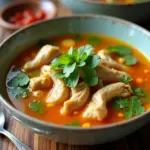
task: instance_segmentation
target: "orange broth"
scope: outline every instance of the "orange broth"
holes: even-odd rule
[[[103,121],[85,120],[82,117],[82,113],[85,108],[81,109],[82,110],[77,110],[77,114],[73,114],[70,116],[65,116],[61,115],[60,110],[62,108],[63,104],[54,106],[55,107],[46,107],[46,112],[43,114],[39,114],[30,110],[29,105],[29,103],[33,101],[34,99],[43,101],[46,105],[46,97],[49,90],[42,90],[44,94],[40,97],[35,97],[32,92],[30,92],[28,98],[21,100],[14,100],[12,101],[13,103],[17,108],[18,109],[22,111],[28,115],[41,120],[51,123],[62,125],[66,124],[70,124],[74,121],[78,121],[81,124],[89,122],[92,126],[95,125],[103,125],[120,121],[127,120],[122,116],[117,115],[122,111],[117,111],[112,108],[112,102],[110,102],[107,106],[108,110],[108,114],[106,118]],[[127,72],[131,75],[133,79],[132,84],[138,87],[145,89],[147,93],[150,93],[150,85],[149,87],[150,79],[150,63],[146,57],[140,52],[134,48],[116,39],[104,36],[93,35],[83,34],[85,35],[81,35],[83,39],[80,41],[76,41],[75,46],[75,47],[79,47],[88,44],[87,38],[90,36],[96,36],[100,37],[101,41],[98,45],[94,46],[95,48],[95,52],[97,52],[101,49],[105,49],[109,46],[118,45],[124,45],[131,48],[132,50],[132,54],[137,58],[138,62],[136,65],[130,67],[129,71]],[[21,69],[24,64],[28,61],[33,59],[40,48],[36,45],[35,45],[17,57],[16,61],[12,62],[12,65],[14,65]],[[56,45],[59,46],[61,51],[66,52],[70,49],[66,47],[64,47],[61,43],[61,41],[65,39],[71,39],[76,35],[64,35],[66,36],[62,36],[51,39],[49,40],[52,42]],[[144,106],[146,110],[150,110],[150,103],[148,102],[142,104]],[[136,83],[137,78],[142,78],[144,83],[140,84]],[[114,55],[111,56],[116,60],[118,56]],[[148,72],[144,73],[146,72],[143,70],[148,70]],[[148,100],[148,97],[143,98]]]
[[[113,3],[122,3],[131,4],[137,2],[134,0],[99,0],[100,2]]]

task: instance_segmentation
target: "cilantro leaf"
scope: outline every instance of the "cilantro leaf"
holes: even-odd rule
[[[64,78],[65,76],[62,72],[58,72],[54,74],[53,77],[58,78]]]
[[[120,81],[121,82],[125,83],[126,84],[132,81],[133,79],[127,75],[123,75],[123,76]]]
[[[69,77],[71,73],[75,70],[76,66],[76,63],[72,63],[74,64],[69,64],[65,66],[63,72],[65,75],[65,77]]]
[[[129,101],[131,101],[130,107],[129,108],[125,108],[124,110],[125,114],[125,117],[129,119],[134,115],[139,115],[145,111],[145,108],[142,106],[141,105],[142,103],[140,99],[136,96],[132,96]]]
[[[67,64],[72,63],[72,59],[70,55],[68,54],[64,54],[62,55],[58,58],[59,62],[59,64],[64,65],[69,65]]]
[[[84,45],[86,46],[81,46],[78,50],[81,57],[83,54],[84,53],[86,53],[88,57],[90,55],[93,49],[94,48],[90,45]]]
[[[130,97],[130,99],[121,99],[121,98],[115,101],[113,105],[113,108],[117,110],[119,109],[123,109],[124,117],[128,119],[132,118],[132,116],[140,115],[141,113],[145,112],[145,108],[142,106],[142,102],[137,96],[134,96]]]
[[[77,35],[73,38],[76,42],[80,41],[84,40],[83,39],[81,35]]]
[[[132,111],[130,108],[124,108],[123,113],[124,111],[124,117],[128,119],[132,118],[132,114],[133,116]]]
[[[68,52],[68,53],[71,57],[73,51],[73,47],[71,47]]]
[[[86,63],[89,67],[94,68],[100,63],[100,56],[96,55],[92,56],[89,56],[86,61]]]
[[[16,88],[8,89],[8,90],[10,93],[14,98],[22,98],[20,97],[24,98],[28,97],[28,89],[20,87],[18,87]]]
[[[92,45],[96,45],[100,43],[101,42],[100,38],[99,38],[95,36],[92,36],[88,38],[88,43]]]
[[[78,67],[82,67],[86,65],[87,64],[83,61],[81,61],[80,63],[79,61]]]
[[[143,106],[139,106],[134,108],[133,109],[133,114],[135,115],[139,115],[144,112],[145,112],[145,108]]]
[[[25,73],[21,72],[17,74],[16,75],[16,76],[7,83],[8,89],[8,90],[13,97],[16,98],[22,98],[20,97],[25,98],[28,96],[28,89],[26,88],[28,85],[30,80],[29,78]]]
[[[72,126],[80,126],[80,123],[76,121],[74,121],[73,123],[72,121]]]
[[[58,58],[54,58],[56,59],[52,60],[51,65],[50,64],[51,69],[55,69],[59,66],[60,62],[59,64],[59,59]]]
[[[128,65],[135,65],[137,63],[137,59],[134,57],[130,55],[127,55],[123,57],[125,60],[125,64]]]
[[[93,47],[90,45],[84,45],[86,46],[82,46],[77,49],[73,49],[72,46],[69,50],[67,55],[67,53],[62,54],[58,59],[54,59],[51,64],[51,69],[60,69],[60,72],[55,74],[54,76],[58,78],[63,78],[65,82],[66,85],[73,88],[78,84],[79,78],[79,72],[81,72],[85,75],[80,77],[86,82],[86,83],[91,86],[98,84],[98,77],[95,70],[92,68],[94,68],[98,65],[100,61],[100,57],[96,55],[92,52]]]
[[[144,90],[140,88],[137,88],[132,86],[132,91],[133,91],[135,95],[140,96],[145,96],[146,94]]]
[[[68,87],[74,88],[77,84],[79,79],[79,74],[77,69],[75,69],[70,75],[69,77],[64,79],[65,83]]]
[[[26,74],[21,72],[22,73],[17,74],[17,76],[13,78],[13,79],[9,81],[7,85],[10,87],[15,87],[15,88],[19,86],[21,87],[29,85],[28,84],[30,79],[29,78]]]
[[[59,67],[60,66],[64,65],[68,65],[68,64],[73,62],[73,61],[70,55],[68,54],[64,54],[62,55],[58,58],[54,59],[51,63],[50,67],[52,68],[50,69],[55,69]]]
[[[79,52],[77,49],[74,49],[72,52],[72,56],[75,61],[78,62],[80,57]]]
[[[83,78],[84,82],[86,82],[89,86],[93,86],[97,84],[98,84],[99,79],[98,78],[95,70],[94,69],[87,66],[86,67],[82,67],[83,74]]]
[[[80,58],[81,61],[85,61],[88,57],[87,53],[85,51]]]
[[[117,100],[113,102],[113,108],[116,110],[126,107],[129,105],[128,99],[126,98],[123,99],[119,98]]]
[[[119,46],[109,46],[107,49],[108,52],[111,53],[115,53],[121,56],[130,55],[131,53],[131,49],[127,47],[122,45],[117,45]]]
[[[132,101],[132,105],[136,106],[136,107],[141,105],[142,103],[140,99],[136,96],[133,96],[128,100]]]
[[[80,124],[78,121],[75,121],[70,124],[66,124],[64,125],[71,126],[78,126],[79,128]]]
[[[29,107],[31,110],[40,114],[43,114],[45,111],[44,103],[41,101],[32,100],[34,101],[30,103],[29,106]]]

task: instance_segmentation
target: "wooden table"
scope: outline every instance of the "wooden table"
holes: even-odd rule
[[[39,135],[34,133],[30,130],[21,126],[18,122],[14,120],[12,116],[7,115],[6,124],[5,128],[26,144],[30,146],[33,150],[108,150],[150,150],[150,123],[145,126],[139,130],[132,134],[131,134],[128,136],[114,142],[101,145],[89,146],[78,146],[63,144],[56,143],[55,141],[51,141]],[[0,136],[0,150],[17,150],[17,148],[12,144],[10,140],[3,136]],[[72,13],[60,5],[59,8],[59,12],[58,16],[71,15],[72,15]],[[4,40],[3,39],[9,35],[11,33],[9,33],[1,28],[0,29],[0,42]],[[3,107],[1,105],[0,107],[3,111]]]

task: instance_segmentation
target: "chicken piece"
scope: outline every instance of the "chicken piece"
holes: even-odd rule
[[[101,121],[107,116],[107,109],[106,104],[111,100],[116,97],[127,97],[131,95],[132,91],[130,86],[120,82],[116,83],[115,83],[108,85],[101,89],[96,92],[93,96],[91,101],[88,105],[86,109],[83,113],[83,118],[88,119],[92,119],[96,120]]]
[[[65,102],[64,101],[64,105],[62,109],[61,108],[61,113],[64,115],[70,115],[73,111],[81,108],[87,101],[90,93],[90,89],[88,85],[86,83],[82,82],[83,83],[78,84],[76,87],[71,89],[72,93],[72,95],[70,99]]]
[[[44,46],[43,46],[33,60],[26,62],[24,66],[23,67],[24,70],[27,71],[35,69],[42,66],[43,65],[48,65],[52,60],[60,55],[60,53],[59,48],[51,45],[46,45]]]
[[[114,82],[119,82],[124,75],[130,76],[125,72],[116,70],[112,68],[112,69],[109,68],[105,66],[99,65],[96,69],[97,74],[100,79],[104,81],[103,82],[107,83]]]
[[[29,86],[31,90],[32,88],[32,91],[43,89],[47,88],[51,88],[53,83],[52,82],[52,81],[49,75],[48,74],[44,74],[38,77],[35,77],[30,79],[30,83]]]
[[[42,74],[45,73],[43,74],[47,73],[49,74],[54,84],[53,83],[53,87],[48,94],[46,101],[48,103],[55,104],[59,104],[63,102],[69,97],[70,91],[68,87],[67,87],[62,79],[57,78],[53,77],[53,74],[57,72],[53,70],[51,70],[49,66],[44,66],[41,68],[41,72]]]
[[[118,63],[114,60],[113,60],[109,54],[106,50],[101,50],[96,54],[99,55],[101,59],[100,64],[106,66],[110,68],[112,68],[120,70],[126,70],[126,67],[125,66]]]

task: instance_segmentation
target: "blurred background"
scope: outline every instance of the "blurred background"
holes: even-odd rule
[[[16,1],[23,1],[21,0],[0,0],[0,8],[1,8],[7,5],[8,3]],[[34,0],[37,1],[51,1],[49,0]],[[50,0],[56,3],[58,1],[56,0]],[[31,1],[32,1],[33,0],[31,0]]]

